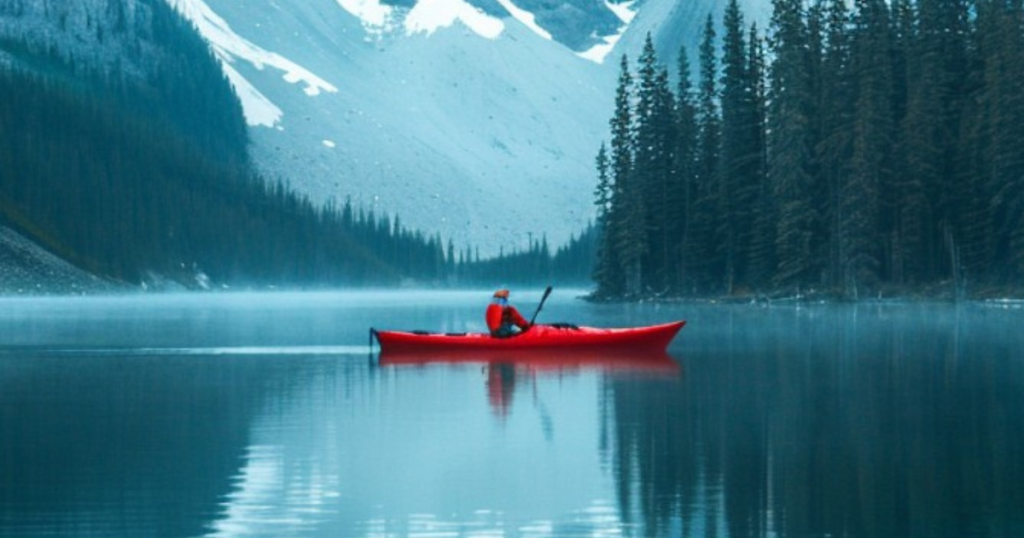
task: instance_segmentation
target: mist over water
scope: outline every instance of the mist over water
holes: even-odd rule
[[[368,345],[368,328],[481,331],[489,292],[366,292],[199,295],[72,299],[0,299],[0,536],[913,536],[1024,536],[1024,309],[992,305],[904,304],[773,307],[678,304],[594,305],[573,299],[582,292],[556,289],[537,321],[625,327],[687,318],[688,324],[671,345],[672,368],[627,368],[557,361],[402,365],[380,364]],[[540,291],[513,291],[513,301],[529,318]]]

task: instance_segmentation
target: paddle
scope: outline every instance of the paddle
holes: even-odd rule
[[[529,326],[532,327],[537,316],[541,310],[544,303],[552,291],[552,286],[549,285],[545,290],[545,291],[536,310],[530,320]]]

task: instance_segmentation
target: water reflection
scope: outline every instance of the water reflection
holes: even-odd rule
[[[679,363],[667,353],[659,351],[634,351],[591,349],[537,350],[502,350],[496,351],[462,350],[435,352],[383,352],[379,357],[379,364],[386,367],[407,366],[421,366],[431,364],[511,364],[525,370],[561,373],[577,372],[587,370],[619,374],[644,373],[654,375],[672,376],[680,371]]]
[[[342,338],[296,336],[265,311],[253,319],[212,314],[190,331],[152,339],[115,325],[93,348],[69,354],[80,337],[60,322],[33,320],[47,337],[11,336],[19,347],[0,348],[0,536],[409,536],[994,537],[1024,536],[1024,331],[1024,312],[941,305],[771,309],[682,305],[619,307],[579,305],[570,317],[592,325],[638,325],[683,314],[691,320],[669,355],[620,357],[553,354],[416,358],[385,356],[370,362],[364,352],[365,313],[336,310],[332,303],[327,325],[345,324]],[[303,310],[292,325],[308,327],[318,314]],[[267,328],[256,343],[249,340],[253,322]],[[15,335],[0,315],[0,333]],[[43,351],[38,342],[54,343],[62,349]]]
[[[251,441],[240,471],[233,477],[234,490],[224,498],[220,517],[208,527],[209,536],[589,536],[618,535],[629,526],[619,519],[607,466],[600,465],[598,399],[601,392],[602,372],[573,366],[571,370],[557,370],[550,362],[533,371],[528,364],[422,363],[417,367],[367,368],[364,363],[345,360],[328,367],[306,370],[303,383],[290,383],[268,393],[263,412],[251,423]],[[491,406],[494,391],[503,391],[504,402]]]
[[[379,364],[384,367],[420,367],[432,364],[467,365],[480,365],[481,371],[485,372],[488,401],[495,416],[501,418],[507,416],[516,390],[517,383],[524,381],[536,389],[536,379],[538,375],[570,375],[584,371],[600,372],[606,377],[642,375],[649,378],[659,377],[676,378],[680,371],[680,364],[665,352],[651,351],[630,352],[619,350],[585,349],[567,349],[563,350],[506,350],[498,351],[464,350],[437,352],[383,352],[379,357]]]
[[[1017,324],[984,310],[932,306],[795,310],[766,312],[731,309],[704,312],[703,320],[693,322],[687,345],[687,375],[680,386],[660,386],[613,379],[608,388],[612,411],[606,418],[615,432],[614,463],[619,503],[625,518],[642,524],[646,536],[1024,536],[1024,343]]]
[[[217,514],[219,499],[232,490],[230,478],[238,468],[248,443],[249,423],[259,391],[252,389],[267,370],[227,364],[202,364],[170,358],[129,359],[110,357],[69,360],[51,357],[22,356],[0,360],[0,536],[195,536],[203,533],[208,521]]]

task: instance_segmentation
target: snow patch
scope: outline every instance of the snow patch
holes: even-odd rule
[[[389,30],[393,27],[393,8],[382,4],[379,0],[336,0],[336,3],[346,11],[360,19],[366,31],[372,35],[381,35]]]
[[[514,5],[511,0],[497,0],[499,4],[503,6],[514,18],[523,24],[532,31],[546,40],[553,40],[552,35],[537,24],[535,19],[535,15]]]
[[[604,60],[611,52],[628,28],[629,24],[633,19],[637,12],[631,10],[636,0],[619,4],[615,4],[605,0],[605,6],[610,10],[624,23],[620,28],[617,34],[603,37],[604,42],[598,44],[583,52],[577,53],[579,57],[592,61],[599,64],[603,64]]]
[[[226,61],[222,61],[222,68],[235,90],[242,104],[246,121],[249,126],[260,126],[273,127],[278,123],[283,115],[282,110],[273,103],[260,92],[246,79],[239,73]]]
[[[439,28],[451,26],[456,21],[460,21],[477,34],[488,39],[495,39],[504,31],[504,24],[499,19],[489,16],[477,8],[462,0],[419,0],[407,15],[404,24],[408,36],[417,33],[431,34]]]
[[[310,96],[319,95],[321,91],[336,93],[337,88],[299,65],[275,53],[264,50],[235,33],[224,19],[220,17],[202,0],[168,0],[171,5],[196,25],[200,33],[209,43],[224,67],[225,72],[235,87],[243,106],[247,122],[251,126],[273,127],[282,117],[281,109],[275,105],[242,76],[232,65],[238,59],[247,61],[260,70],[267,66],[284,71],[283,79],[290,84],[304,83],[303,91]]]
[[[598,64],[603,64],[605,59],[611,52],[614,48],[616,44],[622,36],[622,33],[604,37],[604,43],[598,44],[583,52],[577,53],[579,57],[592,61]]]
[[[632,10],[633,5],[635,4],[635,0],[621,3],[612,3],[605,0],[605,6],[610,10],[624,23],[628,25],[636,15],[636,11]]]

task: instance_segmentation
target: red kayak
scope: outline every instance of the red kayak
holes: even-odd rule
[[[656,351],[663,352],[680,329],[685,325],[685,320],[645,327],[608,329],[568,326],[563,324],[549,325],[536,325],[526,332],[507,338],[497,338],[485,333],[440,333],[389,331],[373,331],[381,347],[381,353],[402,353],[468,351],[559,350],[586,350],[591,349],[613,351]]]

